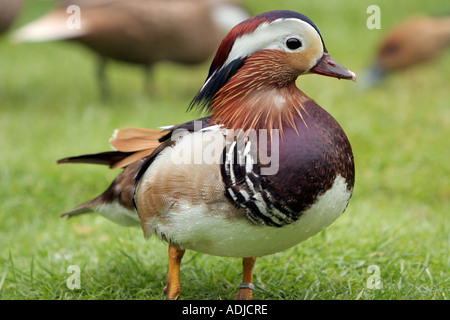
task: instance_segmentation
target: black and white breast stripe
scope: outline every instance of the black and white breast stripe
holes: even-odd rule
[[[286,202],[276,195],[276,193],[270,188],[266,177],[261,175],[257,159],[256,145],[251,141],[235,141],[227,145],[222,154],[221,172],[225,188],[226,196],[237,206],[245,210],[247,217],[252,223],[281,227],[297,220],[299,214],[290,209]]]

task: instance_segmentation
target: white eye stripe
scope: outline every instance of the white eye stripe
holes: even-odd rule
[[[225,65],[238,58],[248,56],[260,50],[269,49],[289,50],[286,46],[286,40],[290,38],[298,38],[303,45],[295,51],[300,51],[307,47],[309,44],[322,46],[322,41],[320,36],[316,30],[308,23],[299,19],[290,18],[288,19],[277,19],[270,23],[264,23],[259,26],[252,33],[246,34],[236,39],[225,63]]]

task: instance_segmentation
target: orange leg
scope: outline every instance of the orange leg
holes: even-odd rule
[[[235,299],[238,300],[252,300],[252,294],[254,289],[253,280],[253,271],[256,260],[256,258],[254,257],[250,257],[248,258],[244,258],[243,261],[243,280],[240,285],[240,289]]]
[[[185,250],[178,249],[174,246],[170,245],[169,248],[169,269],[168,274],[167,283],[164,289],[163,293],[166,294],[168,300],[174,300],[179,299],[180,294],[181,290],[180,281],[180,264],[184,254]]]

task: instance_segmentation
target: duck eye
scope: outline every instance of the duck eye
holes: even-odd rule
[[[295,38],[290,38],[286,40],[286,45],[289,49],[294,50],[300,48],[302,45],[301,41],[299,39]]]

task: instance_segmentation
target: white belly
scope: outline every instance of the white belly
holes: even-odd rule
[[[192,250],[218,256],[243,257],[256,257],[270,254],[285,250],[307,239],[327,227],[343,213],[351,196],[351,191],[347,189],[347,185],[344,178],[338,176],[335,180],[332,188],[318,198],[317,202],[306,211],[296,222],[281,228],[256,225],[243,218],[234,218],[226,217],[224,213],[220,213],[220,207],[217,214],[210,207],[207,209],[200,205],[194,206],[178,206],[177,212],[170,212],[164,220],[155,218],[147,221],[146,226],[147,234],[154,233],[176,244],[181,248]]]

